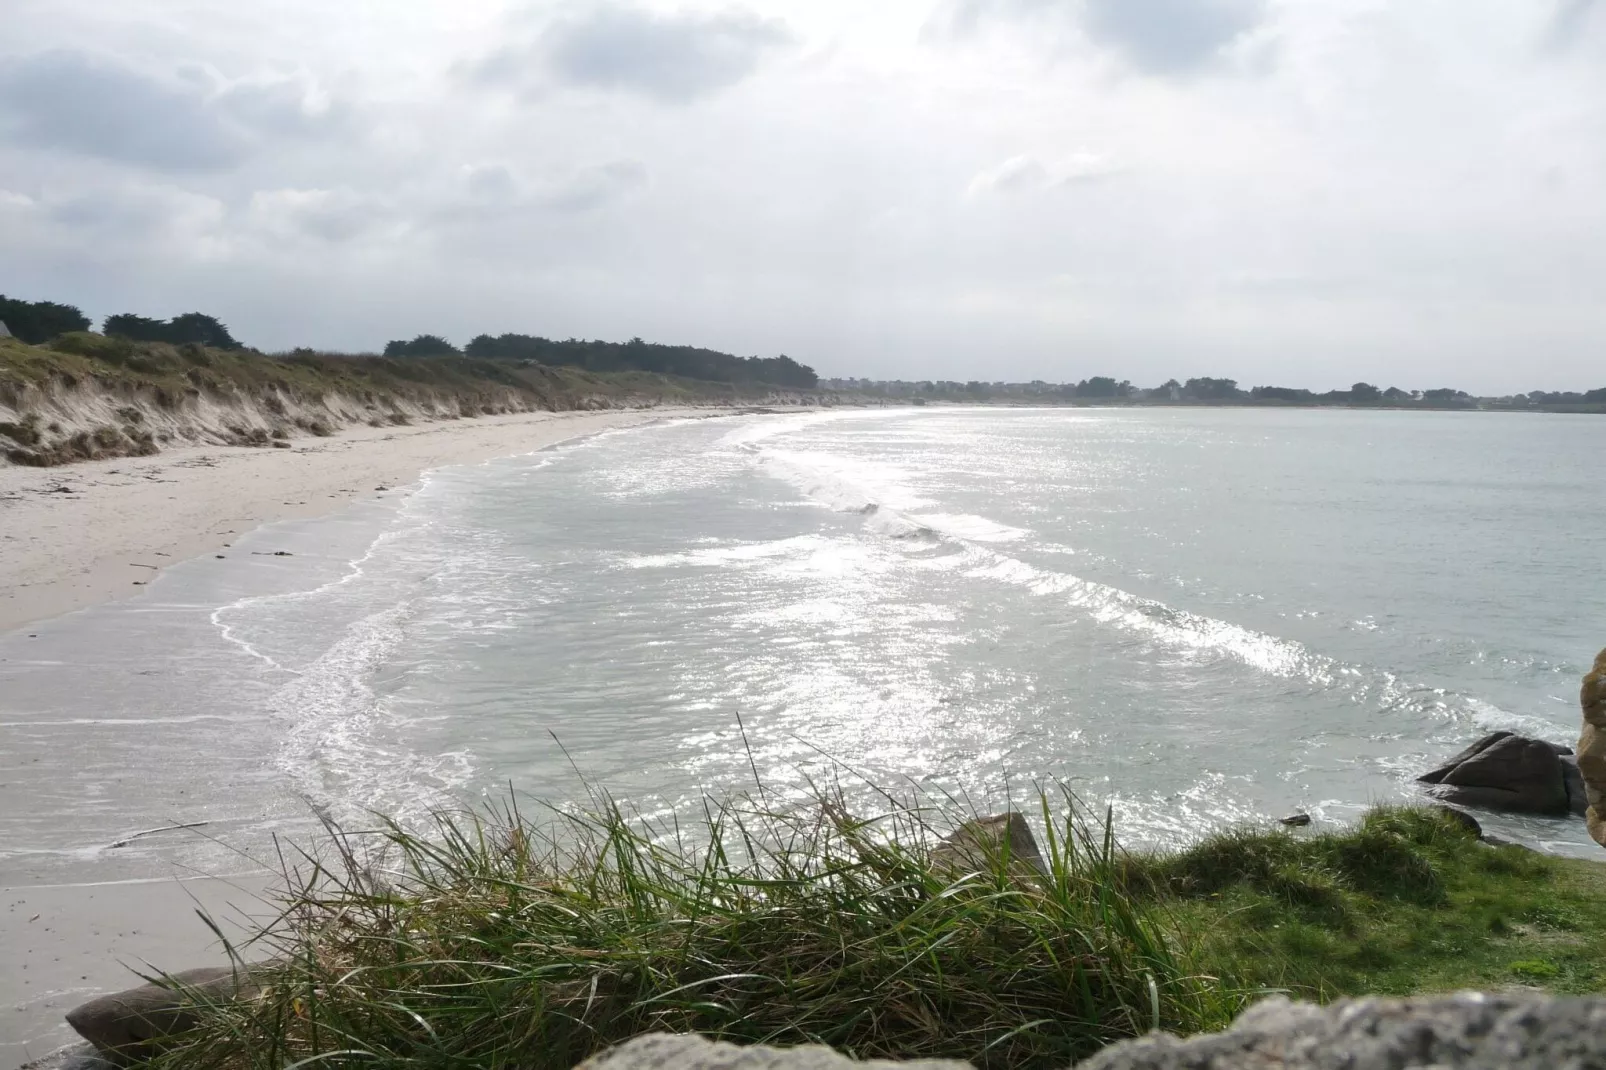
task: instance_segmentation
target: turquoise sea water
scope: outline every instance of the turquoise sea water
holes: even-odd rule
[[[1600,457],[1606,456],[1606,421],[1587,417],[1337,411],[956,409],[852,411],[685,421],[608,434],[531,455],[433,473],[418,487],[328,518],[256,531],[223,560],[178,565],[139,597],[0,638],[0,886],[133,876],[178,865],[219,873],[268,852],[268,832],[306,833],[317,810],[357,823],[369,809],[400,817],[514,787],[557,803],[583,798],[585,779],[656,813],[751,785],[754,765],[769,787],[790,793],[845,767],[888,785],[914,784],[992,804],[1055,780],[1113,809],[1129,843],[1174,844],[1225,824],[1301,811],[1340,822],[1372,802],[1412,795],[1411,777],[1486,730],[1508,726],[1561,742],[1577,736],[1577,680],[1606,638]],[[1581,822],[1509,819],[1494,825],[1557,851],[1586,850]],[[207,831],[107,846],[134,831],[204,819]]]

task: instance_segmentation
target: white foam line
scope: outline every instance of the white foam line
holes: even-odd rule
[[[252,878],[275,873],[270,868],[251,871],[219,875],[175,876],[152,878],[137,878],[118,880],[63,883],[0,887],[0,893],[23,892],[85,888],[118,887],[200,882],[228,882],[239,879]]]
[[[921,516],[907,517],[878,503],[866,489],[841,476],[844,465],[819,468],[793,452],[764,450],[745,441],[735,444],[760,466],[787,479],[814,500],[833,511],[863,515],[865,529],[893,538],[930,537],[962,547],[975,563],[967,574],[1023,587],[1038,595],[1064,594],[1072,605],[1089,611],[1095,621],[1153,638],[1177,648],[1213,651],[1268,675],[1305,680],[1320,687],[1331,687],[1347,676],[1358,681],[1358,696],[1373,691],[1382,707],[1400,703],[1411,691],[1394,673],[1367,671],[1314,652],[1301,643],[1186,610],[1071,574],[1043,569],[979,545],[964,536],[923,523]],[[1465,708],[1459,711],[1484,726],[1537,728],[1537,719],[1507,712],[1471,696],[1460,696]],[[978,516],[966,520],[993,523]]]
[[[361,556],[348,562],[346,573],[340,578],[311,589],[283,594],[247,597],[220,607],[212,612],[210,619],[224,641],[239,648],[252,657],[262,661],[274,670],[292,675],[299,675],[300,671],[283,665],[236,634],[234,628],[223,621],[224,614],[251,606],[303,600],[315,597],[356,580],[365,574],[363,566],[371,560],[383,544],[399,536],[400,532],[394,529],[378,534]]]
[[[235,721],[236,717],[216,714],[199,714],[182,717],[126,718],[76,718],[57,720],[0,722],[0,728],[18,728],[72,726],[134,726],[190,724],[205,721]]]

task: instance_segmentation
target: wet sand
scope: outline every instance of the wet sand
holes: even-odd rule
[[[142,983],[139,974],[225,963],[225,951],[196,911],[205,911],[233,938],[244,934],[250,920],[271,916],[272,867],[222,850],[203,871],[141,860],[164,857],[184,837],[214,837],[226,849],[237,831],[227,821],[199,830],[161,833],[128,850],[109,849],[115,838],[170,820],[192,817],[187,799],[258,792],[216,748],[227,750],[233,737],[226,696],[214,696],[217,714],[196,725],[165,725],[163,688],[187,687],[181,666],[165,665],[163,652],[182,645],[174,622],[186,607],[120,601],[141,593],[172,564],[233,553],[232,544],[265,524],[332,513],[355,501],[390,495],[433,468],[523,453],[581,436],[707,411],[650,410],[518,415],[402,428],[362,429],[325,439],[297,440],[290,449],[207,447],[51,469],[0,467],[0,638],[38,655],[0,657],[0,800],[27,834],[27,843],[0,844],[0,1025],[0,1070],[40,1057],[74,1040],[61,1015],[91,997]],[[89,671],[114,645],[142,670],[115,694],[76,689],[75,665]],[[99,631],[53,618],[95,606],[105,619]]]

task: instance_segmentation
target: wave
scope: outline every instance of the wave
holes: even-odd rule
[[[1031,532],[970,514],[906,513],[885,500],[933,505],[890,479],[891,469],[867,466],[874,478],[863,482],[854,477],[860,465],[840,457],[748,446],[759,468],[788,482],[813,501],[836,512],[862,515],[866,531],[898,540],[922,539],[953,551],[940,564],[964,575],[1024,589],[1037,596],[1061,598],[1096,622],[1186,654],[1224,658],[1271,676],[1299,681],[1316,688],[1344,690],[1355,702],[1370,702],[1380,709],[1409,708],[1434,720],[1468,721],[1486,730],[1513,729],[1544,738],[1557,736],[1557,727],[1543,718],[1510,712],[1481,699],[1408,684],[1393,673],[1350,664],[1312,650],[1303,643],[1185,609],[1067,572],[1038,566],[997,549],[996,544],[1022,540]]]

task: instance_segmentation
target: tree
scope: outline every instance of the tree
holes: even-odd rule
[[[1184,387],[1184,396],[1198,400],[1236,400],[1240,395],[1236,381],[1231,379],[1193,378],[1187,381]]]
[[[478,359],[532,362],[560,366],[578,366],[594,371],[645,371],[704,380],[739,383],[759,383],[813,390],[819,381],[814,370],[785,355],[768,358],[754,356],[742,357],[697,347],[657,344],[634,338],[626,344],[574,339],[558,340],[510,333],[495,337],[483,334],[475,337],[465,349],[466,355]],[[403,347],[409,343],[392,343]]]
[[[1362,382],[1358,382],[1352,385],[1350,393],[1351,400],[1363,403],[1375,402],[1381,400],[1383,396],[1381,390],[1374,385]]]
[[[1252,389],[1251,396],[1254,400],[1275,401],[1290,403],[1312,403],[1316,400],[1313,392],[1307,389],[1266,386],[1259,386]]]
[[[215,318],[198,312],[193,312],[174,317],[168,325],[168,341],[174,344],[192,343],[218,349],[235,350],[244,348],[241,343],[234,339],[225,325]]]
[[[42,344],[63,333],[90,330],[91,322],[77,307],[48,301],[29,302],[0,295],[0,319],[17,339],[29,344]]]
[[[213,348],[236,350],[244,348],[231,334],[226,326],[214,317],[196,311],[175,317],[169,321],[150,318],[132,314],[119,314],[110,316],[104,321],[102,332],[109,336],[118,336],[141,342],[164,343],[175,345],[196,344]]]
[[[166,342],[167,322],[133,314],[115,314],[107,317],[102,326],[102,333],[108,336],[117,336],[140,342]]]
[[[395,340],[388,342],[383,353],[388,357],[427,357],[456,356],[460,355],[459,350],[443,337],[430,334],[422,334],[409,341]]]
[[[1104,399],[1129,396],[1132,385],[1127,381],[1117,381],[1110,377],[1096,376],[1084,380],[1077,384],[1074,391],[1077,397]]]

